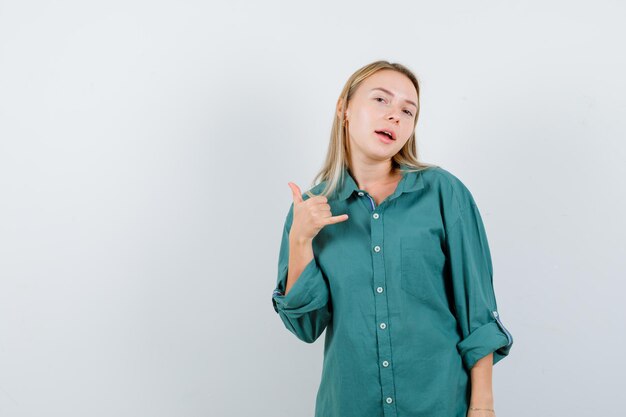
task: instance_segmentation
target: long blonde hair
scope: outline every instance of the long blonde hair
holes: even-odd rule
[[[310,196],[317,195],[323,195],[327,197],[335,191],[342,179],[343,169],[348,167],[348,153],[347,149],[348,129],[343,116],[354,93],[364,80],[380,70],[387,69],[396,71],[408,77],[414,85],[417,92],[417,101],[418,107],[415,115],[413,132],[405,144],[392,159],[392,169],[399,169],[401,164],[407,165],[412,172],[419,171],[436,165],[426,163],[418,160],[415,132],[420,108],[420,94],[419,81],[412,71],[401,64],[380,60],[364,66],[353,73],[346,82],[336,104],[341,101],[341,111],[339,115],[335,111],[326,159],[321,170],[317,173],[311,185],[313,187],[326,180],[326,184],[321,194],[313,194],[310,190],[305,193]]]

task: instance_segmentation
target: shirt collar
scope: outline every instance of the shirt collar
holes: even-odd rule
[[[401,164],[401,170],[403,171],[403,176],[398,184],[396,189],[390,198],[391,199],[396,197],[405,192],[411,192],[416,191],[424,187],[422,176],[420,172],[404,172],[404,171],[410,168],[404,164]],[[345,200],[352,195],[355,191],[360,191],[354,179],[346,167],[343,167],[343,182],[341,178],[337,190],[337,195],[339,200]]]

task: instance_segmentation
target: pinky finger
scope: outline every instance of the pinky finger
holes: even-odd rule
[[[327,224],[333,224],[341,222],[348,220],[349,216],[346,214],[341,214],[343,215],[334,216],[327,218]]]

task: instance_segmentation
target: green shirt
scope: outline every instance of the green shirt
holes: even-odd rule
[[[303,341],[313,343],[326,329],[322,375],[316,399],[315,417],[466,417],[471,393],[470,370],[477,360],[492,352],[494,364],[508,355],[513,339],[498,317],[492,277],[492,263],[484,226],[472,194],[458,178],[441,167],[430,167],[419,172],[404,172],[407,166],[402,166],[403,176],[394,192],[377,206],[369,194],[359,188],[347,168],[337,190],[328,199],[332,215],[349,214],[348,220],[324,227],[312,241],[314,256],[285,297],[289,251],[288,238],[293,216],[293,202],[286,216],[278,261],[278,280],[272,298],[274,308],[289,331]],[[310,189],[313,193],[320,194],[325,181]],[[303,200],[310,198],[303,193]]]

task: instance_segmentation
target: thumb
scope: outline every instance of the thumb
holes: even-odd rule
[[[293,198],[294,203],[298,203],[303,202],[303,200],[300,189],[295,183],[289,182],[288,184],[292,190]]]

